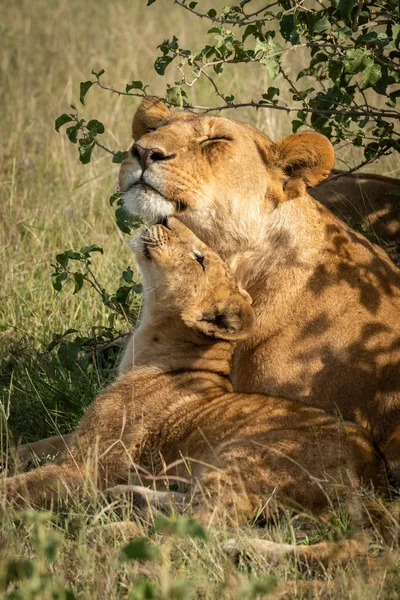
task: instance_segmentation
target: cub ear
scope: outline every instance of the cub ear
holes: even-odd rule
[[[250,305],[250,301],[244,299],[242,295],[237,293],[226,301],[214,303],[200,310],[192,311],[189,314],[183,315],[183,319],[187,326],[197,329],[208,336],[228,340],[237,340],[244,339],[250,335],[254,325],[254,312]]]
[[[148,96],[143,99],[136,112],[133,118],[132,127],[132,135],[134,140],[137,140],[144,135],[161,126],[170,115],[169,107],[159,98],[152,96]]]
[[[285,190],[291,197],[304,193],[305,188],[312,187],[327,177],[333,166],[334,162],[334,152],[333,147],[329,140],[324,136],[318,133],[312,132],[305,132],[290,135],[277,142],[276,147],[280,160],[279,165],[282,168],[287,179]]]

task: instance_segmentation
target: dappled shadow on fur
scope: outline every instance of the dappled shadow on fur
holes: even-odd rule
[[[256,329],[254,337],[241,343],[236,354],[233,377],[234,387],[241,391],[270,393],[319,407],[342,418],[357,422],[371,432],[375,441],[386,457],[396,478],[400,475],[400,314],[398,308],[400,300],[400,274],[381,250],[357,233],[344,228],[332,218],[324,226],[324,250],[316,264],[310,267],[295,248],[294,234],[284,227],[277,239],[271,237],[272,243],[279,245],[281,256],[278,266],[280,285],[285,285],[284,280],[306,270],[310,273],[298,293],[302,303],[301,308],[296,301],[287,307],[287,313],[280,313],[275,324],[273,308],[269,309],[269,276],[275,277],[273,269],[264,282],[250,282],[249,291],[256,300],[253,306],[261,314],[270,312],[269,322],[263,321],[268,333],[264,334]],[[325,209],[316,207],[319,212],[325,217]]]
[[[309,289],[317,296],[322,294],[328,287],[337,285],[344,281],[350,288],[358,290],[360,304],[366,308],[372,315],[376,315],[380,306],[383,297],[392,298],[398,293],[400,280],[399,274],[395,272],[388,259],[382,260],[382,251],[372,245],[360,235],[350,231],[345,231],[333,224],[326,224],[325,229],[327,252],[335,256],[335,261],[318,265],[308,282]],[[359,254],[365,259],[355,261],[349,247],[354,248],[353,244],[359,245],[361,249]],[[363,248],[367,251],[363,254]]]

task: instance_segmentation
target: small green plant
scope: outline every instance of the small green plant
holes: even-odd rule
[[[48,527],[54,519],[54,515],[47,513],[41,513],[31,510],[27,510],[18,515],[30,531],[30,541],[34,556],[28,559],[23,559],[15,557],[9,557],[5,563],[0,575],[0,591],[5,595],[1,596],[8,600],[41,600],[45,598],[53,600],[74,600],[75,596],[73,592],[62,585],[53,571],[52,566],[56,558],[61,542],[61,537],[55,530]]]

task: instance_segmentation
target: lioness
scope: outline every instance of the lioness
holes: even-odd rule
[[[333,147],[325,137],[316,133],[293,134],[276,143],[251,126],[221,117],[183,112],[172,114],[162,101],[148,96],[140,105],[134,117],[132,131],[135,142],[120,171],[120,182],[126,208],[153,223],[175,215],[226,260],[240,283],[252,295],[256,322],[253,334],[239,344],[235,357],[232,379],[235,391],[281,396],[339,414],[344,418],[358,422],[370,431],[384,453],[395,477],[400,482],[400,274],[383,251],[335,217],[305,191],[325,178],[331,170],[334,159]]]
[[[311,195],[338,216],[344,220],[357,225],[361,225],[364,231],[374,234],[377,240],[387,244],[400,243],[400,237],[400,180],[371,173],[354,173],[347,176],[340,171],[334,170],[328,178],[314,188],[308,190]]]
[[[384,467],[366,432],[355,424],[342,422],[320,410],[279,398],[233,393],[229,375],[236,341],[246,338],[252,330],[254,317],[249,295],[239,288],[222,259],[176,219],[171,219],[169,229],[159,224],[139,235],[135,243],[136,256],[143,274],[145,303],[140,325],[135,334],[135,363],[133,369],[123,374],[94,401],[87,411],[68,451],[57,462],[6,480],[6,491],[9,499],[16,502],[29,501],[36,505],[51,504],[56,494],[65,497],[83,490],[87,473],[101,488],[126,482],[134,471],[194,484],[193,505],[196,516],[207,522],[214,510],[240,522],[265,504],[282,503],[319,514],[329,506],[332,496],[343,495],[363,482],[372,483],[378,492],[385,490]]]

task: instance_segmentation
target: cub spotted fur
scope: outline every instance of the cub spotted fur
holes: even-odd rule
[[[232,379],[235,391],[281,396],[334,413],[360,424],[370,431],[400,484],[400,274],[385,253],[349,227],[306,193],[306,189],[323,180],[331,170],[334,158],[333,147],[324,136],[314,133],[294,134],[274,143],[264,134],[248,125],[212,115],[171,112],[161,100],[148,97],[142,102],[133,120],[133,136],[136,141],[121,168],[120,181],[126,208],[153,222],[175,215],[206,243],[226,260],[240,283],[252,296],[256,322],[253,333],[238,345],[234,361]]]
[[[378,492],[385,492],[384,468],[367,434],[355,424],[341,421],[321,410],[280,398],[234,393],[229,378],[232,357],[236,342],[245,339],[253,330],[254,316],[249,295],[238,287],[226,264],[177,219],[170,219],[170,229],[158,224],[137,237],[134,250],[143,275],[145,303],[140,325],[134,335],[135,361],[94,401],[87,411],[68,450],[57,462],[6,480],[6,491],[9,499],[18,503],[29,501],[35,505],[50,505],[57,498],[82,493],[90,480],[102,488],[128,483],[137,474],[142,481],[149,476],[185,483],[183,491],[189,486],[195,515],[207,523],[214,511],[230,521],[241,522],[266,504],[270,508],[281,504],[320,514],[329,507],[332,497],[345,496],[361,484],[372,484]]]

